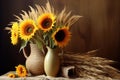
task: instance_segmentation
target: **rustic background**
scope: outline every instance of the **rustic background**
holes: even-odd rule
[[[118,61],[117,65],[114,66],[120,69],[120,64],[119,66],[120,58],[120,0],[50,0],[51,4],[54,4],[55,8],[60,11],[62,10],[65,5],[69,9],[67,10],[72,10],[73,14],[77,14],[82,16],[84,17],[80,18],[78,22],[77,22],[73,25],[71,30],[73,35],[70,43],[65,49],[68,51],[75,52],[79,52],[83,53],[84,52],[95,49],[99,49],[98,56],[100,56],[115,60],[116,61]],[[15,19],[13,15],[14,14],[18,15],[21,11],[22,10],[29,10],[28,5],[34,6],[34,4],[39,4],[44,5],[45,2],[46,4],[46,0],[11,0],[9,1],[5,0],[1,0],[0,3],[0,47],[0,74],[6,73],[6,72],[10,70],[14,70],[14,66],[18,65],[19,64],[24,64],[25,60],[24,56],[20,53],[18,53],[19,48],[19,44],[18,46],[12,46],[10,42],[10,33],[9,35],[6,30],[5,32],[4,29],[10,21],[12,21]]]

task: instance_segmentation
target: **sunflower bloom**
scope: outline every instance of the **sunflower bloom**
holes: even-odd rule
[[[45,32],[49,31],[50,30],[51,30],[54,25],[55,21],[55,17],[56,19],[55,15],[54,15],[51,13],[44,13],[46,14],[42,14],[42,15],[38,17],[38,22],[37,20],[38,24],[38,27]]]
[[[53,40],[55,41],[55,45],[59,46],[61,48],[65,47],[68,43],[70,41],[71,35],[71,34],[68,27],[61,27],[63,28],[58,28],[52,35]]]
[[[27,75],[27,68],[26,70],[25,66],[21,65],[18,65],[16,68],[16,72],[19,77],[26,77]]]
[[[13,73],[9,73],[8,76],[10,78],[15,78],[17,76]]]
[[[13,23],[11,31],[11,42],[14,46],[15,45],[18,43],[18,23]]]
[[[30,40],[34,35],[36,31],[37,30],[38,30],[37,26],[36,26],[34,21],[30,19],[26,20],[24,20],[24,21],[20,23],[20,31],[19,29],[20,33],[20,38],[26,41]]]

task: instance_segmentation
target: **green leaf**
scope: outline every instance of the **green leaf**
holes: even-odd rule
[[[54,48],[54,42],[51,38],[51,47]]]
[[[37,40],[36,39],[36,43],[39,49],[42,50],[43,46],[43,43],[41,41]]]
[[[26,41],[22,40],[21,45],[19,52],[24,48],[25,48],[28,42],[29,41]]]
[[[52,48],[54,48],[54,40],[53,42],[52,37],[49,37],[49,46]]]

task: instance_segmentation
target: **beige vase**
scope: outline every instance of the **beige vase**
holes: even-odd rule
[[[46,56],[45,55],[44,66],[45,72],[47,76],[52,76],[53,77],[57,76],[60,66],[60,61],[57,50],[55,49],[53,49],[49,47],[47,47],[48,50]]]
[[[39,75],[44,74],[44,55],[42,51],[40,50],[36,44],[30,44],[30,54],[28,57],[24,48],[23,50],[23,53],[26,58],[26,67],[27,69],[31,74],[37,76],[35,75]]]

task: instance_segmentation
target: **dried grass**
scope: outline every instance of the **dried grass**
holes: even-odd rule
[[[96,53],[97,55],[97,50],[93,50],[83,54],[78,53],[74,53],[66,52],[64,54],[63,53],[61,58],[62,62],[62,66],[61,64],[62,67],[71,66],[75,66],[75,70],[74,73],[72,73],[72,75],[71,75],[68,74],[70,74],[71,73],[66,73],[69,75],[69,76],[70,77],[74,77],[72,76],[73,75],[75,76],[80,78],[95,79],[103,79],[101,80],[105,79],[104,80],[108,79],[106,80],[115,79],[120,79],[120,71],[110,65],[111,64],[116,63],[112,60],[111,60],[104,58],[95,56]]]

